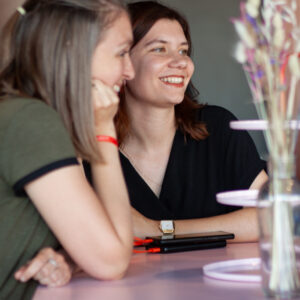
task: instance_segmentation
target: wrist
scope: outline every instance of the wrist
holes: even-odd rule
[[[107,123],[98,124],[95,129],[95,132],[96,136],[101,135],[111,136],[115,138],[117,137],[115,126],[113,122],[108,122],[110,123],[105,122]]]
[[[117,139],[115,137],[106,135],[96,135],[96,138],[98,142],[105,142],[110,143],[114,145],[118,148],[119,145]]]
[[[161,220],[159,223],[159,230],[164,234],[175,234],[175,222],[172,220]]]

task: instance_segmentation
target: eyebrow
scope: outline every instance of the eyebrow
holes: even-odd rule
[[[146,47],[153,44],[158,43],[165,44],[169,43],[167,41],[160,39],[153,39],[155,40],[151,40],[145,44]],[[179,45],[188,45],[188,44],[187,40],[186,42],[183,42]]]
[[[125,41],[120,43],[118,46],[120,47],[127,46],[131,46],[133,44],[133,40],[131,39],[129,39]]]

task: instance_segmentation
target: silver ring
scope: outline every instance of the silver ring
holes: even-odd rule
[[[51,258],[47,261],[55,267],[57,267],[58,264],[57,263],[53,258]]]

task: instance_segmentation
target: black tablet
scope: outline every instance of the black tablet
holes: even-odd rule
[[[159,236],[147,237],[147,239],[152,239],[153,241],[150,246],[178,245],[195,244],[222,241],[230,239],[234,239],[234,235],[235,234],[222,231],[216,231],[214,232],[205,232],[192,234],[176,235],[165,235]]]

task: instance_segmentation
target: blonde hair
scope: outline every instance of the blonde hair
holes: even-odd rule
[[[94,130],[94,119],[91,95],[91,64],[94,51],[105,31],[114,21],[122,11],[126,11],[126,7],[121,0],[27,0],[23,6],[26,14],[15,13],[5,26],[1,36],[2,49],[0,54],[3,59],[0,68],[0,98],[23,97],[35,98],[45,102],[56,110],[60,115],[72,139],[78,155],[88,161],[100,159],[97,148]]]

